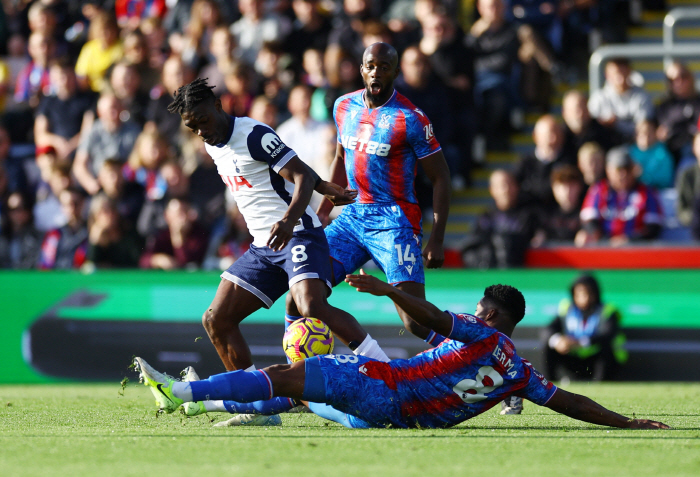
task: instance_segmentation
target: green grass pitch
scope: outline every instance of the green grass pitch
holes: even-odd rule
[[[464,475],[531,476],[700,476],[700,383],[572,384],[566,389],[590,396],[602,404],[623,414],[663,421],[674,428],[666,431],[635,431],[606,428],[575,421],[527,402],[522,416],[499,416],[496,408],[455,428],[444,430],[405,430],[395,429],[351,430],[309,414],[285,414],[282,428],[213,428],[209,419],[223,420],[228,414],[214,414],[187,419],[176,414],[156,416],[153,399],[146,387],[131,383],[121,397],[119,384],[73,385],[0,386],[0,475],[5,477],[26,476],[232,476],[422,476]]]

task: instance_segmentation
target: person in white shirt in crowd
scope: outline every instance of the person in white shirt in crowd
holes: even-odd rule
[[[288,102],[288,108],[292,117],[280,124],[277,130],[279,137],[290,147],[297,152],[299,158],[304,162],[324,180],[329,179],[329,169],[334,153],[326,147],[329,128],[333,129],[332,125],[327,122],[316,121],[310,117],[312,88],[306,85],[297,85],[291,90]],[[323,197],[318,192],[314,192],[310,205],[315,211]]]

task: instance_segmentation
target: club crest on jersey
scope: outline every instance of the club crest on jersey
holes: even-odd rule
[[[390,124],[391,116],[388,114],[382,114],[379,122],[378,127],[386,129],[390,129]]]
[[[278,136],[272,133],[266,133],[261,140],[261,144],[264,150],[274,158],[285,146],[284,144]]]

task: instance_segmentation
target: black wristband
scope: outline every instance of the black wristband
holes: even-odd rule
[[[323,181],[324,180],[320,177],[318,177],[314,185],[314,191]]]

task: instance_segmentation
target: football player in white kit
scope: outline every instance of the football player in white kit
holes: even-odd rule
[[[180,115],[185,125],[204,140],[206,150],[215,162],[220,175],[231,191],[254,239],[250,249],[221,275],[222,279],[212,302],[202,317],[203,324],[227,370],[254,369],[249,348],[239,329],[240,322],[263,306],[268,308],[289,289],[302,316],[318,318],[327,324],[339,339],[353,348],[355,353],[386,361],[387,357],[375,341],[366,333],[353,316],[330,305],[326,299],[331,290],[331,271],[329,247],[320,222],[308,203],[314,190],[324,195],[336,206],[354,202],[357,192],[323,180],[287,147],[269,126],[247,117],[232,117],[225,112],[205,79],[200,78],[179,88],[167,110]]]

